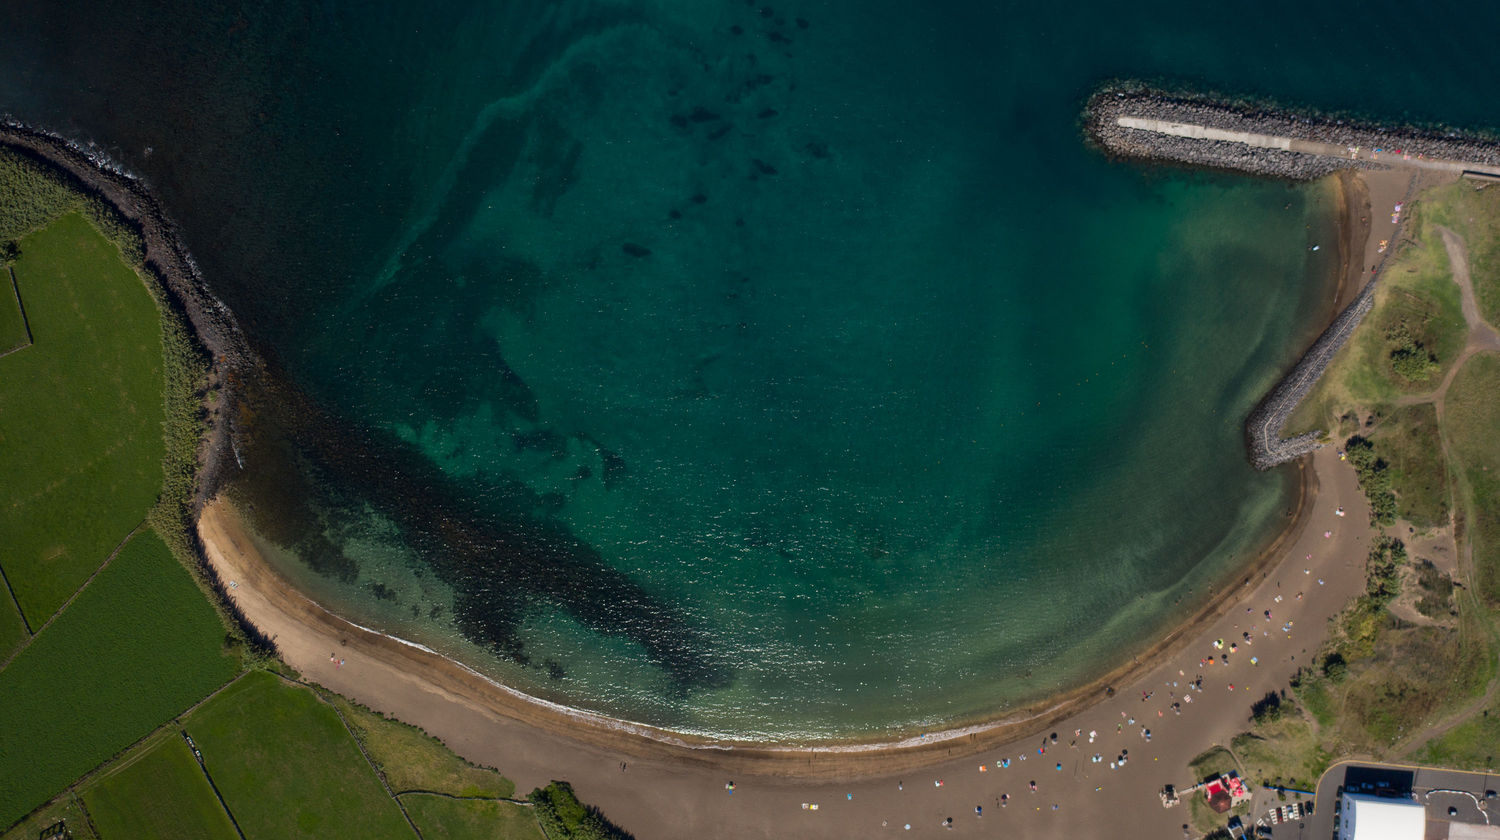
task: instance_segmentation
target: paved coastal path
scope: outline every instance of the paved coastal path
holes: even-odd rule
[[[1490,164],[1433,158],[1420,154],[1414,155],[1404,150],[1340,145],[1291,137],[1221,129],[1197,124],[1139,117],[1121,116],[1115,121],[1121,127],[1192,139],[1239,143],[1252,147],[1287,151],[1321,157],[1364,162],[1392,167],[1422,169],[1461,175],[1468,174],[1500,179],[1500,167]]]

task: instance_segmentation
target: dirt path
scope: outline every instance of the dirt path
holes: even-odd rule
[[[1472,356],[1480,352],[1500,352],[1500,333],[1480,315],[1474,293],[1466,244],[1461,236],[1445,226],[1433,225],[1441,236],[1448,256],[1453,279],[1460,289],[1462,310],[1468,329],[1467,340],[1463,350],[1450,367],[1441,384],[1430,393],[1402,398],[1400,404],[1433,402],[1441,433],[1448,391],[1457,374]],[[1407,737],[1395,748],[1394,753],[1400,755],[1444,734],[1488,706],[1500,690],[1500,674],[1489,682],[1483,695],[1443,719]],[[1455,552],[1456,575],[1468,579],[1469,587],[1473,585],[1472,549],[1466,545]],[[1453,463],[1445,434],[1440,444],[1445,461]],[[1483,609],[1475,603],[1474,609]]]

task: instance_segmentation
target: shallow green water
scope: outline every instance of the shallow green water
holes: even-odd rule
[[[177,11],[173,34],[111,6],[68,18],[51,6],[10,21],[23,47],[0,57],[0,107],[89,139],[148,176],[173,210],[214,288],[233,308],[294,390],[259,405],[240,486],[282,565],[308,589],[360,621],[441,649],[545,698],[688,731],[783,739],[870,736],[970,721],[1080,682],[1145,645],[1276,532],[1295,494],[1293,470],[1257,475],[1244,462],[1242,418],[1327,314],[1334,211],[1324,189],[1110,164],[1084,146],[1077,122],[1082,99],[1105,77],[1154,75],[1329,107],[1483,123],[1485,112],[1452,81],[1486,69],[1419,40],[1402,48],[1403,76],[1381,76],[1394,52],[1338,39],[1344,11],[1304,9],[1297,28],[1227,10],[1157,18],[1141,7],[1075,7],[1077,18],[1023,8],[705,4],[442,4],[377,10],[294,3],[256,21],[195,7]],[[157,48],[133,63],[111,50],[79,57],[67,47],[103,31],[120,46]]]

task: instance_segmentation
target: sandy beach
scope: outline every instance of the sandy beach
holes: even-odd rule
[[[1293,468],[1302,471],[1301,505],[1285,533],[1243,576],[1145,652],[1089,686],[959,736],[835,749],[800,749],[703,743],[530,701],[435,653],[353,625],[304,597],[259,557],[239,515],[222,499],[206,504],[198,525],[206,555],[230,598],[305,678],[430,732],[473,761],[498,767],[524,791],[554,778],[571,780],[582,797],[639,838],[866,836],[880,830],[929,835],[947,830],[996,836],[1018,832],[1028,837],[1092,836],[1104,826],[1129,826],[1126,836],[1176,836],[1187,817],[1184,807],[1163,810],[1156,793],[1165,784],[1189,785],[1188,759],[1246,729],[1251,703],[1278,688],[1317,650],[1331,618],[1363,587],[1363,563],[1373,531],[1351,468],[1327,446]],[[1338,297],[1344,298],[1369,276],[1369,254],[1382,233],[1380,202],[1406,192],[1408,176],[1377,178],[1366,190],[1360,177],[1344,182],[1344,254],[1366,261],[1348,265]],[[1219,638],[1242,645],[1226,664],[1204,665]],[[1128,763],[1110,766],[1126,750]]]
[[[301,596],[259,559],[234,509],[217,500],[205,508],[199,527],[211,563],[242,612],[273,639],[285,660],[310,680],[427,730],[473,761],[498,766],[524,789],[563,777],[616,821],[642,838],[702,837],[847,836],[883,828],[931,833],[950,815],[959,830],[996,834],[1025,827],[1026,836],[1074,836],[1128,811],[1134,824],[1169,830],[1181,824],[1183,811],[1162,809],[1155,793],[1164,783],[1188,784],[1186,761],[1244,729],[1251,702],[1284,683],[1320,644],[1329,618],[1363,587],[1363,562],[1369,539],[1365,505],[1348,467],[1325,448],[1312,461],[1320,485],[1297,537],[1281,550],[1281,560],[1254,577],[1220,616],[1182,633],[1170,654],[1147,659],[1146,673],[1118,687],[1112,699],[1096,693],[1067,719],[1029,724],[930,745],[849,752],[702,748],[643,736],[530,703],[432,653],[356,627]],[[1245,632],[1253,636],[1228,665],[1200,666],[1218,638],[1240,640]],[[1130,753],[1124,768],[1108,767],[1123,749]],[[1038,752],[1043,737],[1055,731],[1059,741]],[[1186,688],[1202,674],[1201,692]]]

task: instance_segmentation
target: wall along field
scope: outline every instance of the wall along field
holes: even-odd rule
[[[84,796],[84,801],[93,820],[105,838],[149,837],[164,840],[235,840],[237,833],[188,747],[175,729],[169,729],[100,779]]]
[[[155,533],[146,529],[136,534],[72,604],[0,673],[0,743],[7,747],[0,755],[0,825],[7,825],[43,803],[74,781],[231,679],[239,665],[221,651],[225,628],[192,580]]]

